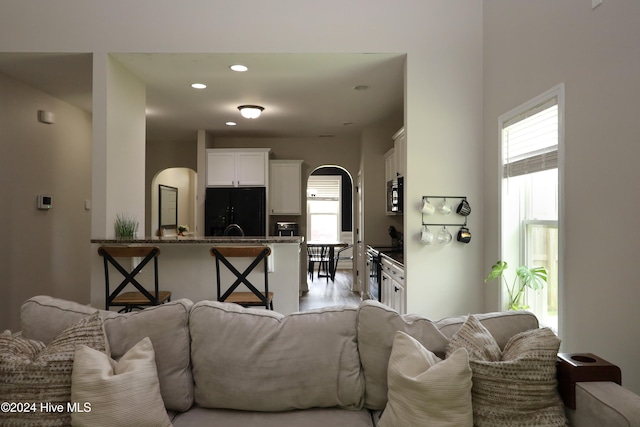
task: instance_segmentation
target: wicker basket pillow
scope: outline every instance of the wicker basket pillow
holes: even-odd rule
[[[457,334],[453,336],[447,350],[447,357],[457,349],[471,347],[470,356],[470,364],[473,374],[472,399],[473,403],[474,423],[477,427],[527,426],[536,427],[566,426],[567,422],[564,413],[563,405],[557,390],[556,369],[557,354],[561,341],[549,328],[533,329],[513,336],[506,345],[499,360],[482,352],[477,350],[484,343],[492,341],[492,336],[480,323],[472,314]]]
[[[0,401],[16,403],[16,407],[0,413],[0,426],[67,426],[71,424],[71,414],[69,404],[71,396],[71,376],[76,346],[85,345],[101,352],[107,352],[106,340],[102,318],[97,313],[78,321],[64,330],[47,346],[41,342],[12,335],[7,331],[0,335]]]

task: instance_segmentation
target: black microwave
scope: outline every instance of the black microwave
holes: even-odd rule
[[[404,185],[404,177],[399,177],[395,179],[387,182],[387,199],[386,208],[387,214],[391,215],[403,213]]]

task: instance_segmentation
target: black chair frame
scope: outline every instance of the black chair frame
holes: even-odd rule
[[[157,247],[148,248],[140,247],[100,247],[97,252],[103,257],[105,274],[105,309],[108,311],[110,306],[117,306],[121,305],[113,302],[128,284],[132,284],[141,294],[149,300],[148,304],[127,305],[119,312],[131,312],[134,308],[139,309],[146,305],[160,305],[159,294],[158,263],[158,256],[161,250]],[[129,272],[116,260],[118,253],[124,253],[137,249],[143,252],[140,253],[148,252],[137,266]],[[135,277],[152,259],[154,262],[154,280],[155,296],[145,289]],[[114,291],[110,293],[109,268],[109,263],[122,274],[124,278]],[[129,258],[134,255],[124,255]],[[112,251],[115,256],[112,256]]]
[[[265,246],[245,270],[241,273],[226,257],[231,257],[228,253],[225,255],[220,251],[239,249],[241,252],[243,248],[222,248],[214,247],[210,249],[211,256],[214,256],[216,264],[216,276],[218,301],[223,302],[227,300],[238,287],[242,283],[260,300],[260,305],[264,305],[266,309],[273,310],[273,303],[269,298],[267,257],[270,255],[271,251],[269,247]],[[257,267],[260,262],[264,262],[264,285],[265,289],[264,293],[260,292],[247,278],[250,273]],[[229,288],[225,292],[221,294],[221,275],[220,262],[232,273],[237,277]],[[241,303],[242,306],[257,305],[257,304]]]

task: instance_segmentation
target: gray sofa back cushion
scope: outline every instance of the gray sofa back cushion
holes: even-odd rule
[[[104,320],[104,325],[112,357],[117,360],[144,337],[150,337],[154,348],[162,398],[167,408],[178,411],[187,411],[193,405],[193,383],[190,360],[189,312],[193,302],[183,299],[135,312],[124,314],[101,310],[89,306],[47,296],[36,296],[26,301],[21,308],[21,328],[24,337],[49,343],[61,331],[81,318],[99,311]]]
[[[284,315],[266,310],[246,309],[236,305],[202,300],[193,306],[190,317],[192,362],[195,387],[195,403],[202,407],[271,412],[318,407],[339,407],[359,410],[363,404],[364,386],[357,346],[355,308],[328,308],[317,311]]]
[[[357,329],[358,333],[358,345],[365,381],[365,408],[377,410],[384,410],[387,400],[387,369],[393,341],[396,331],[402,331],[410,335],[439,357],[444,358],[449,339],[464,323],[466,316],[447,318],[435,322],[417,315],[402,315],[376,301],[368,300],[361,303],[358,313]],[[505,346],[509,338],[518,333],[539,327],[537,319],[532,313],[519,311],[483,314],[475,315],[492,334],[501,348]]]

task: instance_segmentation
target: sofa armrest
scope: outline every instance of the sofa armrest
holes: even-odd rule
[[[578,382],[576,386],[576,409],[565,408],[571,427],[640,427],[640,397],[632,392],[613,382]]]

